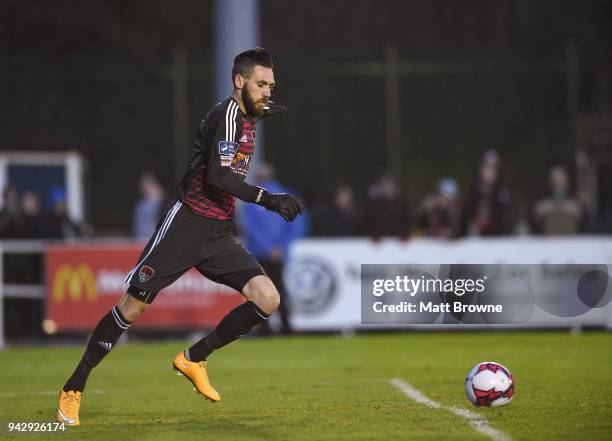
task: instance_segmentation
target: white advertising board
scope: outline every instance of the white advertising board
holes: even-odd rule
[[[513,237],[494,239],[471,238],[449,242],[421,238],[403,242],[391,239],[375,242],[365,239],[304,239],[293,244],[284,274],[286,288],[290,298],[292,325],[297,331],[344,330],[376,327],[361,324],[361,264],[527,264],[535,266],[539,264],[603,264],[609,275],[612,262],[612,237],[598,236],[594,237],[561,237],[551,238]],[[552,314],[536,306],[522,325],[533,326],[612,326],[612,302],[575,316],[561,317]],[[612,289],[611,282],[607,287],[607,297]],[[435,324],[442,326],[443,321],[441,317]]]

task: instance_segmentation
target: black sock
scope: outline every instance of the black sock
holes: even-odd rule
[[[191,361],[196,362],[206,360],[209,354],[246,334],[256,325],[265,321],[268,317],[253,301],[248,301],[231,310],[221,321],[215,330],[188,349],[187,356]]]
[[[90,338],[85,352],[79,364],[62,389],[66,392],[71,390],[83,392],[89,374],[110,351],[116,343],[124,331],[128,329],[131,323],[124,318],[117,306],[114,306],[100,321],[94,330]]]

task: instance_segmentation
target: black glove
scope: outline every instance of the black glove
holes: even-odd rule
[[[264,107],[263,114],[259,119],[263,119],[278,113],[285,112],[288,110],[287,107],[276,103],[272,101],[268,101],[266,107]]]
[[[260,188],[255,202],[269,210],[277,213],[283,217],[287,221],[293,221],[303,210],[303,204],[301,200],[289,194],[283,193],[269,193],[266,189]]]

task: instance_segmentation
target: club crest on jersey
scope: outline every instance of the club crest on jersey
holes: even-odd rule
[[[245,134],[243,134],[239,141],[241,143],[247,143],[248,141],[247,135]]]
[[[142,283],[146,282],[152,278],[154,274],[154,270],[151,267],[147,266],[142,266],[139,272],[139,279]]]

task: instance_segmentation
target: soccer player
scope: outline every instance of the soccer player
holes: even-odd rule
[[[265,321],[278,308],[280,296],[276,288],[257,261],[233,235],[233,221],[236,197],[244,201],[258,204],[277,213],[287,221],[293,221],[302,211],[302,201],[286,193],[272,193],[244,182],[254,152],[257,120],[287,110],[269,100],[275,84],[272,59],[264,48],[255,48],[236,55],[232,72],[233,94],[211,108],[197,130],[187,171],[178,186],[178,198],[159,223],[138,261],[124,280],[130,285],[123,297],[99,322],[90,338],[81,361],[60,392],[57,414],[58,420],[72,426],[80,426],[79,411],[81,398],[89,374],[111,350],[123,332],[140,317],[162,289],[171,284],[192,267],[211,280],[228,285],[242,293],[246,301],[228,313],[211,333],[175,357],[172,363],[175,369],[191,381],[199,393],[215,403],[222,398],[211,384],[206,371],[206,359],[214,351],[245,335],[256,325]]]

